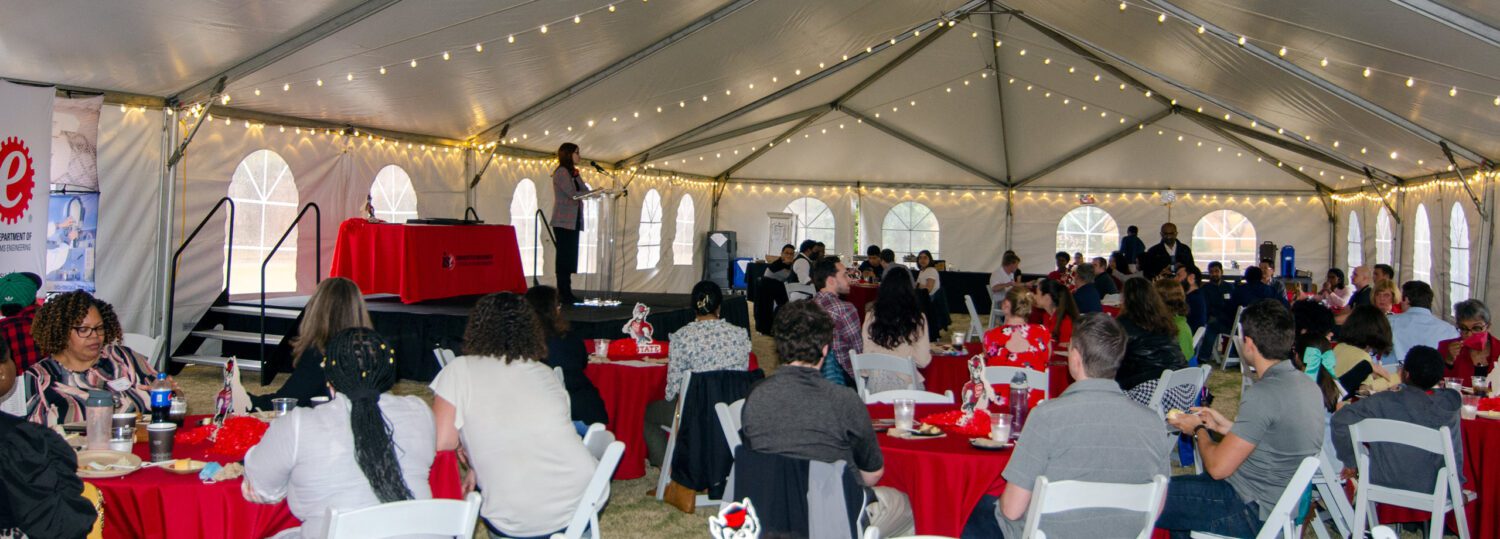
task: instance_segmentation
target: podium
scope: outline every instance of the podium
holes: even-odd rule
[[[583,202],[585,213],[590,202],[599,206],[598,238],[595,246],[597,267],[593,273],[583,274],[583,289],[597,295],[585,299],[580,305],[591,306],[619,306],[619,282],[615,271],[616,261],[616,237],[620,231],[616,211],[619,199],[628,192],[623,189],[600,188],[574,196],[573,199]]]

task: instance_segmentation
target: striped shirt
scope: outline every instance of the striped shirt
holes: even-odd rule
[[[70,371],[61,362],[50,356],[33,365],[28,372],[32,375],[31,386],[27,404],[27,417],[31,422],[46,426],[62,423],[82,422],[85,418],[85,404],[89,390],[105,390],[112,393],[116,402],[116,413],[137,411],[148,415],[150,411],[149,389],[158,372],[141,357],[122,344],[103,346],[99,359],[92,368],[79,372]],[[123,379],[124,391],[117,391],[110,387],[110,382]]]

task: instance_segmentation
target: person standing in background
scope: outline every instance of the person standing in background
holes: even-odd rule
[[[1140,256],[1146,252],[1146,248],[1143,242],[1138,235],[1139,231],[1138,227],[1134,225],[1130,225],[1127,229],[1127,235],[1121,239],[1119,251],[1127,265],[1138,265]],[[1131,273],[1126,270],[1121,273]],[[1128,269],[1126,268],[1119,268],[1122,270]]]
[[[582,202],[573,198],[589,191],[589,187],[581,178],[577,165],[582,159],[580,148],[575,143],[563,143],[557,151],[558,167],[553,171],[554,204],[551,224],[556,245],[555,269],[556,281],[561,301],[565,305],[571,305],[578,302],[578,298],[572,293],[571,275],[576,272],[579,241],[579,232],[583,230]]]

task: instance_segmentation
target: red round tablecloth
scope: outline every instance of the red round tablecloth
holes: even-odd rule
[[[597,388],[604,402],[609,419],[607,427],[617,438],[625,443],[625,450],[614,476],[618,480],[636,479],[645,475],[646,463],[646,451],[643,432],[645,406],[651,402],[664,399],[667,369],[665,365],[638,366],[626,363],[590,363],[584,372]]]
[[[1463,488],[1476,492],[1478,496],[1476,500],[1465,507],[1470,537],[1500,538],[1500,420],[1478,418],[1471,420],[1463,420],[1460,427],[1463,445],[1464,475],[1466,482]],[[1430,518],[1430,513],[1411,509],[1382,505],[1378,509],[1379,520],[1383,523],[1402,522],[1427,522]],[[1456,530],[1454,516],[1450,513],[1447,518],[1448,529]],[[1351,503],[1354,491],[1350,487]]]
[[[970,341],[965,344],[966,353],[958,356],[933,355],[928,366],[919,370],[923,376],[925,390],[936,393],[940,393],[951,390],[956,398],[961,398],[962,388],[969,378],[967,362],[971,356],[984,352],[981,343]]]
[[[871,284],[852,283],[846,298],[855,308],[861,322],[863,323],[866,312],[867,305],[875,299],[878,295],[879,286]]]
[[[895,488],[906,494],[911,505],[918,534],[958,537],[975,505],[985,494],[999,496],[1003,491],[1006,482],[1001,476],[1010,458],[1011,450],[987,451],[971,447],[967,438],[950,434],[940,439],[906,440],[879,434],[878,438],[885,464],[885,470],[879,485]],[[927,415],[957,409],[947,405],[918,405],[915,416],[919,419]],[[868,407],[872,419],[893,417],[892,406],[876,404]]]
[[[257,504],[245,500],[241,493],[242,478],[206,485],[195,475],[177,475],[158,468],[147,468],[119,478],[85,480],[98,488],[104,499],[105,515],[104,536],[108,538],[162,538],[201,537],[259,539],[302,524],[283,502],[275,504]],[[456,455],[453,451],[439,451],[428,481],[435,497],[459,499],[461,487]],[[179,445],[174,452],[176,457],[210,461],[206,454],[207,443],[194,446]],[[132,452],[149,462],[149,447],[144,443],[137,443]]]

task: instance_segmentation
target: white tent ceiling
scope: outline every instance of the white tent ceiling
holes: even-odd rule
[[[1041,0],[864,2],[856,0],[424,0],[230,2],[134,0],[104,3],[64,1],[19,5],[0,21],[0,76],[169,98],[225,71],[237,75],[226,88],[236,109],[489,143],[499,125],[512,118],[506,145],[542,152],[576,140],[592,158],[619,164],[637,157],[659,168],[717,177],[754,151],[766,155],[732,171],[729,178],[980,186],[1034,179],[1028,186],[1151,189],[1311,190],[1309,184],[1287,173],[1296,168],[1334,190],[1359,187],[1363,165],[1407,179],[1443,171],[1448,164],[1428,132],[1450,142],[1461,156],[1500,156],[1500,54],[1496,54],[1500,4],[1475,0],[1307,1],[1245,0]],[[1075,159],[1070,157],[1170,108],[1173,99],[1183,111]],[[1458,31],[1401,4],[1447,8],[1479,35]],[[1207,126],[1225,118],[1264,140],[1242,143]],[[937,31],[932,22],[963,8],[955,25]],[[705,138],[713,142],[664,156],[662,150]],[[1242,145],[1250,144],[1284,166],[1258,161]],[[773,100],[765,99],[810,78],[817,81]],[[327,22],[352,16],[334,32],[319,36]],[[709,137],[757,126],[723,141]],[[606,77],[588,77],[635,59]],[[884,69],[914,49],[907,62]],[[637,53],[671,40],[649,55]]]

